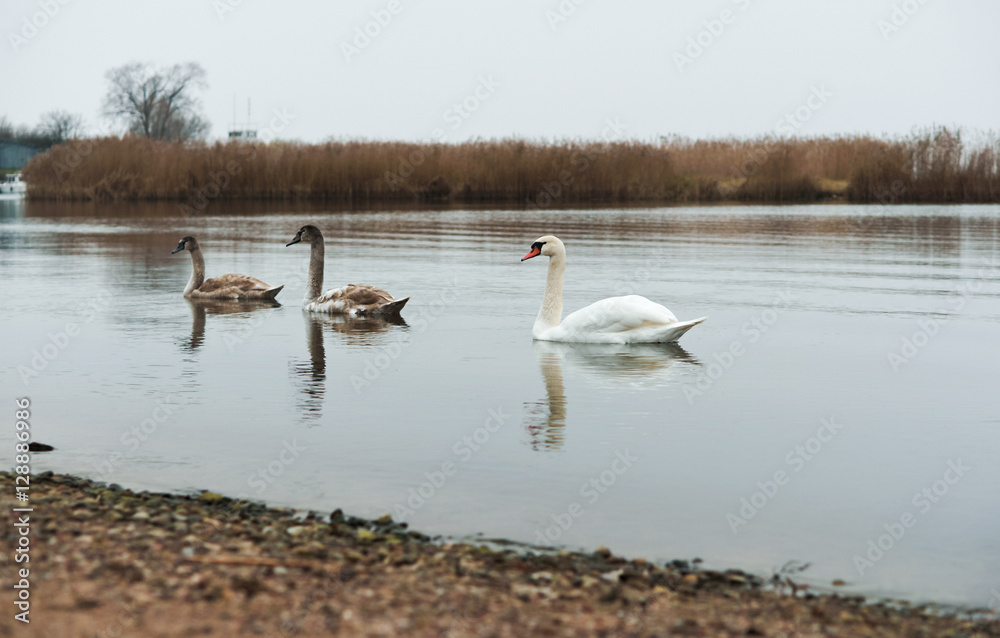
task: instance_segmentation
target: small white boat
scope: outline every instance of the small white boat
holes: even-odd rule
[[[0,182],[0,195],[22,195],[26,193],[26,186],[21,177],[21,173],[6,174],[4,181]]]

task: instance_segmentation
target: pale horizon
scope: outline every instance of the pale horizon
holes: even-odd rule
[[[292,11],[243,0],[183,1],[155,9],[115,0],[78,3],[71,0],[13,0],[5,10],[0,58],[4,88],[0,110],[13,124],[35,126],[43,113],[58,109],[82,115],[90,135],[124,130],[101,116],[107,70],[138,60],[158,67],[196,61],[206,70],[208,88],[197,93],[211,127],[208,140],[224,139],[234,120],[245,122],[248,98],[260,132],[277,122],[276,138],[310,142],[344,139],[459,142],[477,138],[600,139],[611,121],[619,123],[617,138],[651,140],[671,134],[694,138],[747,137],[789,133],[801,136],[868,134],[898,136],[933,124],[982,132],[997,129],[996,106],[1000,99],[1000,41],[992,34],[1000,19],[1000,5],[979,0],[956,6],[930,2],[845,2],[833,7],[750,0],[726,0],[698,6],[665,6],[648,0],[624,6],[589,0],[538,3],[520,0],[502,5],[469,5],[452,0],[429,3],[383,0],[336,8],[312,1]]]

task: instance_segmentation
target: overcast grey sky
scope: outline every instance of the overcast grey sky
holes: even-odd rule
[[[780,118],[801,109],[795,123],[802,134],[909,132],[913,126],[935,123],[983,129],[997,128],[1000,111],[1000,2],[993,0],[844,0],[821,2],[798,0],[712,0],[708,2],[579,0],[505,0],[499,3],[464,0],[366,0],[353,2],[234,0],[5,0],[0,25],[0,113],[18,124],[36,124],[41,113],[58,108],[82,114],[92,129],[109,126],[100,116],[106,69],[132,61],[149,61],[159,66],[195,60],[205,67],[209,86],[201,95],[214,138],[224,136],[231,122],[234,94],[239,98],[239,119],[245,119],[247,97],[252,98],[254,119],[264,128],[279,110],[289,121],[278,137],[318,142],[328,137],[460,141],[471,137],[598,138],[614,118],[626,127],[624,136],[646,139],[674,133],[696,137],[771,133]],[[366,41],[355,30],[376,34]]]

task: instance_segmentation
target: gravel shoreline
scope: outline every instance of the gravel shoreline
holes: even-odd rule
[[[858,597],[791,595],[773,590],[756,577],[736,570],[714,573],[677,560],[665,566],[613,556],[610,552],[541,554],[466,544],[441,544],[386,517],[371,521],[344,515],[339,510],[330,515],[271,508],[205,492],[197,496],[135,492],[70,476],[44,473],[30,478],[30,562],[14,564],[11,557],[18,538],[15,494],[13,473],[0,472],[3,504],[11,519],[2,532],[6,549],[0,579],[10,601],[16,599],[17,569],[30,568],[30,626],[15,620],[16,607],[8,602],[0,626],[0,636],[80,637],[295,636],[773,636],[1000,636],[1000,619],[938,615],[921,608],[865,603]]]

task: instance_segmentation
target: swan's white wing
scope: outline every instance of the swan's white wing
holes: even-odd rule
[[[614,333],[630,331],[648,326],[672,324],[678,321],[672,312],[665,307],[646,298],[636,295],[605,298],[567,316],[560,324],[565,330],[575,333]]]
[[[681,322],[665,307],[640,296],[631,295],[604,299],[567,316],[559,325],[534,331],[532,336],[541,340],[594,343],[663,343],[674,342],[692,327],[702,322],[705,318]]]

